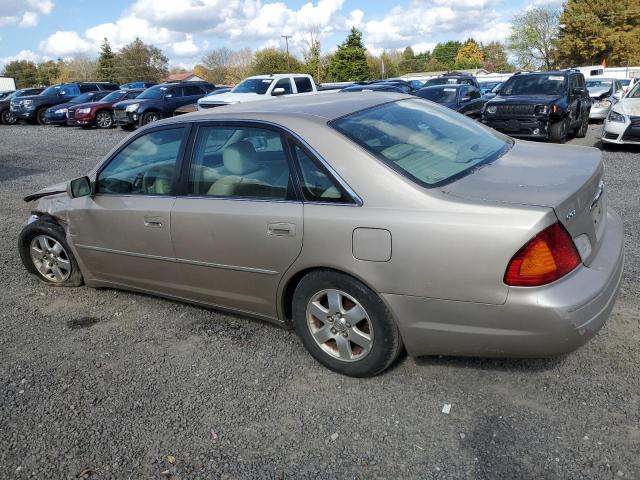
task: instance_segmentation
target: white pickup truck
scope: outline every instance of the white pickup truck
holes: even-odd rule
[[[336,91],[342,86],[338,84],[317,87],[312,77],[304,74],[274,74],[272,75],[260,75],[249,77],[244,80],[227,93],[217,94],[213,93],[198,100],[198,110],[206,109],[231,104],[254,101],[286,95],[305,95],[328,91]]]

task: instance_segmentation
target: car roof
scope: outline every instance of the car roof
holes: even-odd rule
[[[209,119],[227,118],[240,119],[262,119],[269,116],[302,116],[320,121],[324,123],[352,113],[374,107],[382,104],[404,99],[415,99],[416,97],[401,93],[389,92],[372,92],[368,95],[364,95],[360,92],[333,92],[314,95],[306,95],[283,97],[272,99],[241,103],[195,112],[188,116],[174,117],[161,121],[169,124],[173,121],[201,121]]]
[[[472,86],[473,85],[465,84],[461,84],[458,83],[454,84],[444,84],[432,85],[423,87],[418,90],[428,90],[426,89],[432,90],[448,88],[459,88]]]

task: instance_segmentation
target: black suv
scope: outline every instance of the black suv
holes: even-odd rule
[[[59,104],[66,103],[83,93],[99,91],[103,90],[112,91],[118,89],[118,85],[107,82],[78,82],[76,83],[63,83],[51,86],[45,89],[41,94],[16,98],[11,101],[10,112],[17,118],[26,120],[32,123],[45,124],[45,113],[48,108]]]
[[[564,70],[560,71],[528,73],[517,73],[504,82],[497,95],[486,103],[482,116],[482,122],[495,129],[516,137],[536,138],[560,142],[565,140],[571,131],[577,137],[582,138],[586,136],[590,111],[592,103],[586,88],[584,76],[578,70]]]
[[[125,129],[132,129],[167,117],[171,117],[176,109],[183,106],[196,103],[198,99],[215,90],[215,85],[205,82],[188,82],[165,83],[154,86],[147,89],[134,99],[117,102],[113,107],[115,123]]]
[[[434,86],[438,85],[455,84],[466,84],[471,85],[480,90],[480,86],[476,77],[470,74],[459,72],[453,71],[428,80],[423,86],[424,87]]]
[[[25,88],[13,92],[4,98],[0,99],[0,123],[7,125],[12,125],[17,123],[17,118],[10,112],[10,104],[12,100],[27,96],[36,95],[40,94],[45,88]]]

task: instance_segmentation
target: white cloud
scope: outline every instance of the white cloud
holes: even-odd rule
[[[6,57],[0,57],[0,70],[7,64],[13,61],[27,60],[36,63],[49,59],[43,57],[36,53],[30,50],[22,50],[15,55]]]
[[[462,38],[473,38],[479,42],[486,43],[493,41],[505,42],[507,38],[510,34],[511,24],[510,22],[498,22],[488,25],[486,29],[479,29],[466,31],[462,36]]]
[[[36,26],[39,22],[41,15],[49,15],[52,11],[55,5],[52,0],[0,0],[0,11],[2,14],[0,17],[0,26],[18,24],[18,26],[25,28]]]
[[[83,39],[75,31],[57,31],[39,44],[39,50],[45,54],[55,57],[67,57],[79,54],[86,54],[95,50],[94,46],[89,42]]]
[[[187,35],[186,40],[170,44],[168,48],[169,52],[174,56],[180,58],[188,58],[193,56],[199,53],[200,49],[194,42],[191,35]]]

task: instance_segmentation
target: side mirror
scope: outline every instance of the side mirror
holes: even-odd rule
[[[174,97],[173,96],[172,94],[171,94],[166,94],[164,98],[166,99],[164,100],[168,100]]]
[[[92,194],[92,187],[90,179],[86,176],[84,176],[73,180],[69,182],[68,189],[68,193],[70,197],[75,198],[87,196]]]
[[[66,95],[66,91],[62,90],[63,91],[59,91],[58,96],[64,96]]]
[[[465,96],[460,99],[461,104],[462,103],[466,103],[470,101],[471,101],[471,97],[469,96]]]
[[[577,87],[573,89],[573,94],[577,95],[581,95],[585,93],[585,89],[580,87]]]
[[[279,88],[275,88],[272,93],[272,96],[281,96],[285,94],[285,89],[281,87],[277,87]]]

